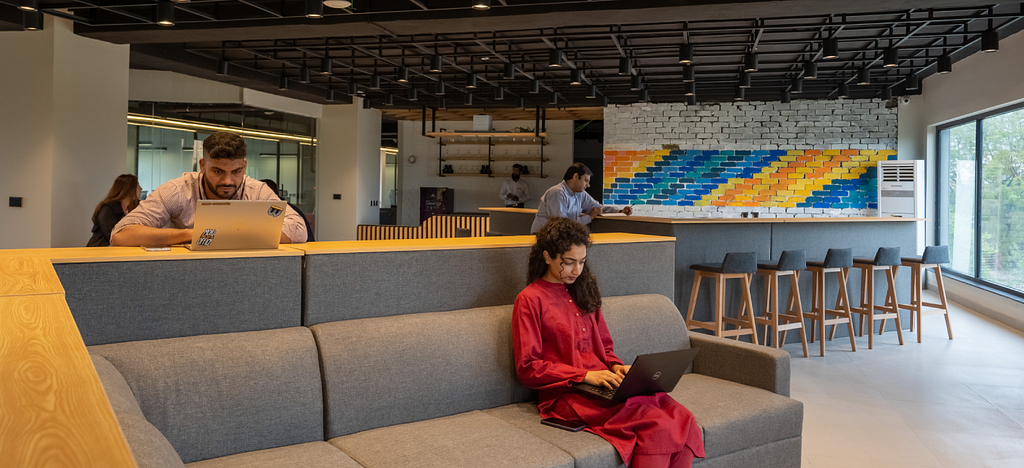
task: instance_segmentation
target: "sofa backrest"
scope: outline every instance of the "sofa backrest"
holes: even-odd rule
[[[145,418],[164,435],[185,463],[263,449],[323,440],[323,401],[317,349],[310,330],[303,327],[118,343],[90,347],[90,353],[103,357],[113,365],[130,387]]]
[[[332,438],[370,429],[411,422],[531,400],[536,395],[519,383],[514,370],[511,336],[512,305],[333,322],[311,326],[321,353],[322,373],[324,377],[325,423],[327,437]],[[630,363],[637,354],[687,348],[689,344],[686,327],[677,308],[667,297],[658,294],[604,298],[603,310],[619,356]]]

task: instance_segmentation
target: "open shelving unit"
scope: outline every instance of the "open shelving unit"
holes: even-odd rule
[[[437,139],[438,145],[438,160],[439,164],[438,175],[442,177],[452,176],[465,177],[508,177],[510,173],[494,173],[484,174],[473,172],[466,172],[444,173],[444,163],[448,161],[480,161],[490,167],[492,162],[505,162],[522,163],[539,162],[539,171],[522,174],[522,177],[548,177],[544,172],[544,162],[549,161],[544,155],[544,147],[548,144],[545,133],[539,132],[492,132],[446,131],[442,129],[438,132],[425,132],[426,136]],[[539,146],[538,155],[496,155],[494,151],[495,146]],[[486,146],[486,153],[482,150],[477,153],[462,155],[445,154],[445,148],[450,145],[473,145]]]

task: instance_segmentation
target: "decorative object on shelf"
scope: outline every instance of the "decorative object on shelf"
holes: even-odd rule
[[[528,169],[521,174],[531,177],[545,177],[543,165],[547,160],[544,156],[544,148],[547,144],[546,133],[457,131],[447,132],[443,129],[439,132],[429,132],[424,135],[437,139],[439,147],[438,154],[438,175],[442,177],[449,175],[456,176],[479,176],[496,177],[495,170],[491,164],[496,161],[511,163],[539,162],[541,168],[531,175]],[[443,163],[449,161],[478,161],[482,163],[478,172],[474,173],[471,165],[461,166],[459,171],[445,169],[452,167]],[[503,176],[508,175],[507,166],[501,165],[498,169],[497,175]],[[461,149],[453,149],[448,145],[469,145],[465,152]],[[514,145],[516,148],[514,152],[507,147],[498,150],[496,146]],[[515,130],[525,130],[521,127]],[[534,129],[525,128],[531,132]],[[482,150],[486,146],[486,153]]]

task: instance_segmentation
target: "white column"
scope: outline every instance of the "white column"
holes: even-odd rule
[[[381,167],[380,153],[381,113],[374,109],[362,109],[361,98],[352,104],[324,106],[318,134],[317,191],[316,220],[318,241],[355,240],[357,224],[379,224],[380,171]],[[341,199],[335,199],[334,195],[340,195]]]

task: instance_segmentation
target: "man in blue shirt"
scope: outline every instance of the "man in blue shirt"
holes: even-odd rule
[[[621,212],[629,216],[632,212],[631,207],[625,207],[620,210],[610,206],[603,206],[584,191],[590,184],[592,171],[581,163],[574,163],[567,170],[561,183],[548,189],[541,198],[537,213],[531,228],[531,233],[536,233],[544,226],[549,218],[562,217],[574,220],[584,225],[589,224],[593,218],[603,213]]]

